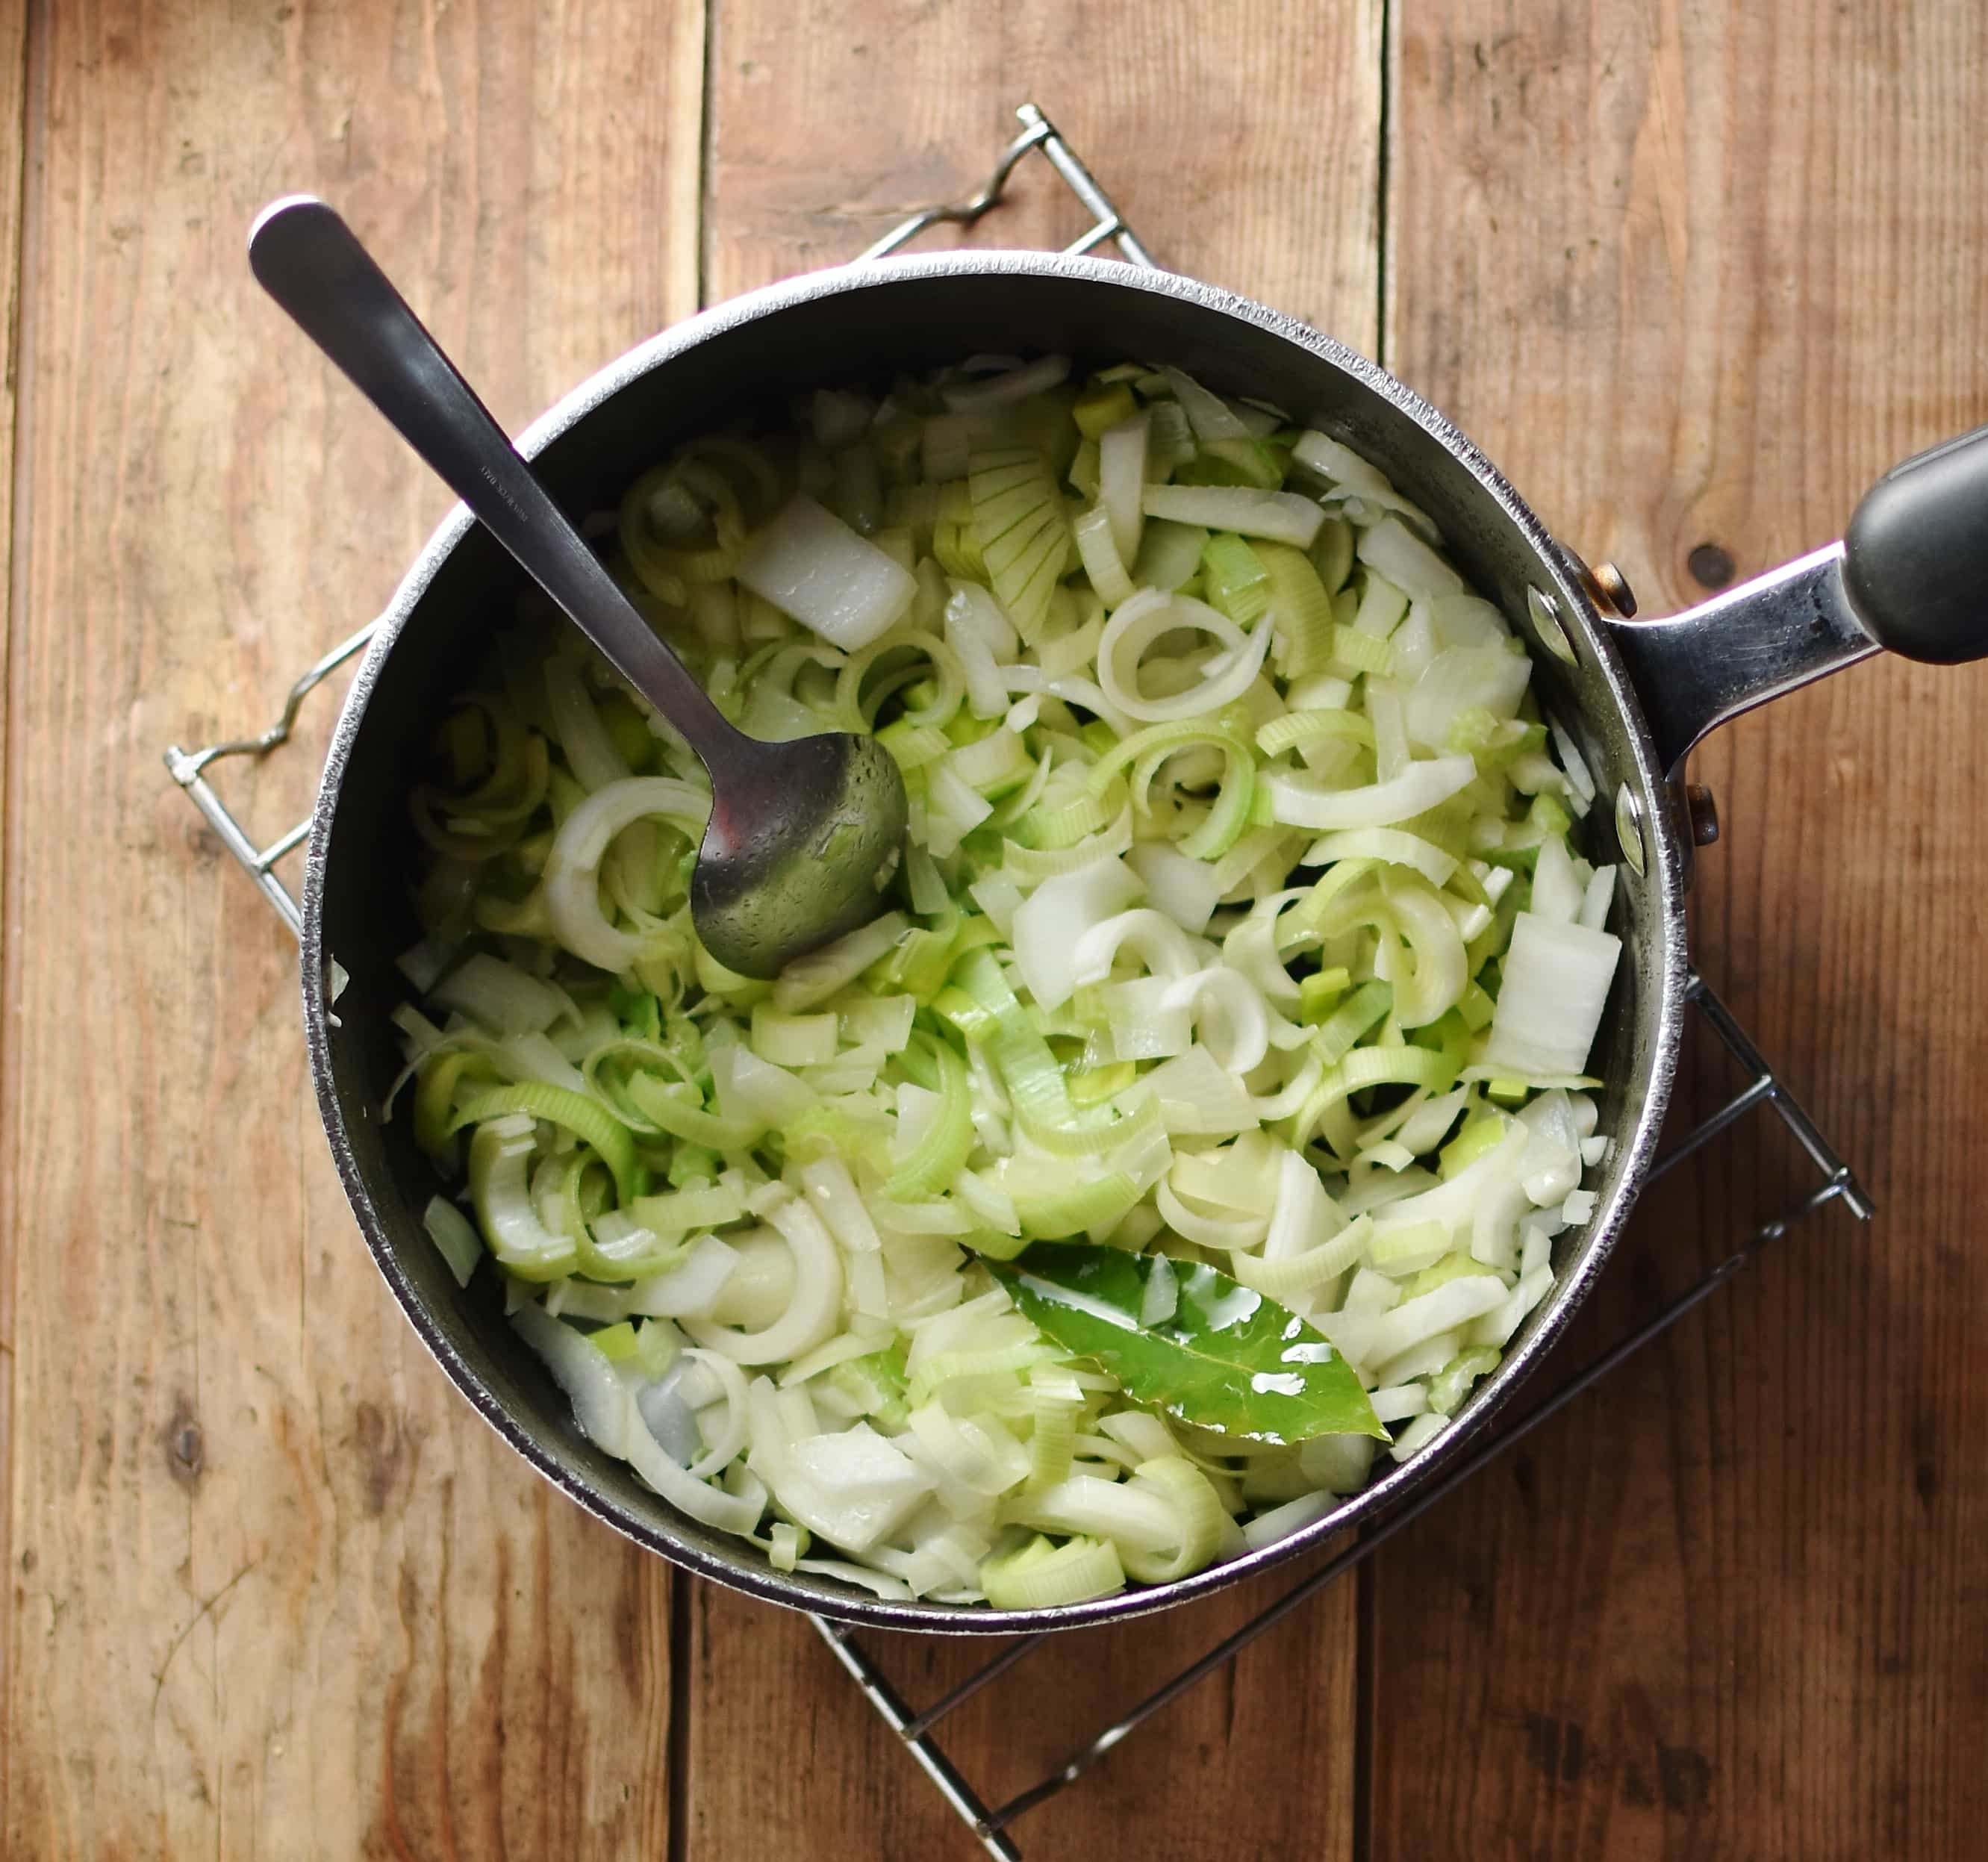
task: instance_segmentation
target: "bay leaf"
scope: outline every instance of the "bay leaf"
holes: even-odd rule
[[[1288,1445],[1324,1435],[1357,1433],[1388,1440],[1356,1374],[1327,1340],[1300,1316],[1213,1268],[1098,1245],[1037,1242],[1010,1262],[985,1261],[1030,1321],[1067,1350],[1097,1360],[1135,1401],[1192,1424],[1253,1441]]]

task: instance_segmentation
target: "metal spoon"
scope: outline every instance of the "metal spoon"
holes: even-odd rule
[[[724,718],[672,651],[627,600],[477,397],[340,216],[318,199],[293,195],[267,207],[251,228],[248,255],[257,280],[364,394],[629,681],[682,733],[711,776],[713,806],[690,887],[693,924],[706,950],[732,971],[760,979],[875,917],[900,860],[907,823],[906,792],[893,758],[871,738],[837,732],[773,744],[746,737]]]

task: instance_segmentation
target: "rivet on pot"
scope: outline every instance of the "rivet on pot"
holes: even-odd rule
[[[1615,811],[1616,832],[1625,859],[1634,874],[1641,878],[1646,871],[1646,857],[1639,802],[1626,783],[1618,789]]]
[[[1555,597],[1536,587],[1529,587],[1527,593],[1528,612],[1536,634],[1547,650],[1567,664],[1576,664],[1575,651],[1560,617],[1559,605]]]
[[[1692,783],[1685,788],[1685,803],[1694,845],[1707,846],[1716,843],[1719,837],[1720,828],[1715,797],[1709,788]]]
[[[1611,561],[1605,560],[1597,565],[1593,573],[1597,587],[1608,604],[1622,618],[1633,618],[1637,613],[1638,605],[1634,592],[1620,568]]]

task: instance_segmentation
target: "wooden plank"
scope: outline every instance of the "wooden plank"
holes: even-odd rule
[[[1028,1857],[1139,1856],[1144,1862],[1198,1862],[1225,1854],[1329,1859],[1353,1856],[1357,1718],[1354,1587],[1333,1588],[1131,1736],[1125,1751],[1016,1823],[1011,1833]],[[702,1583],[691,1590],[694,1663],[687,1799],[688,1857],[720,1858],[738,1854],[748,1836],[766,1848],[864,1857],[973,1857],[979,1849],[803,1619]],[[938,1725],[935,1737],[991,1809],[1052,1774],[1088,1742],[1312,1568],[1301,1564],[1166,1617],[1053,1637]],[[930,1707],[997,1654],[1004,1643],[873,1634],[863,1640],[901,1696],[918,1709]]]
[[[316,188],[343,203],[511,423],[693,302],[703,25],[698,5],[220,9],[188,0],[80,0],[36,12],[23,333],[19,578],[11,685],[0,1190],[12,1402],[0,1850],[12,1856],[549,1857],[660,1853],[669,1824],[667,1577],[539,1483],[447,1387],[374,1275],[327,1164],[300,1057],[293,947],[162,776],[161,748],[258,725],[296,670],[377,608],[446,498],[250,285],[241,245],[252,213],[285,188]],[[265,831],[293,819],[310,789],[316,745],[223,782]]]
[[[1033,98],[1081,154],[1164,264],[1263,299],[1358,346],[1370,346],[1377,322],[1380,0],[1305,12],[1250,0],[1223,7],[1216,46],[1211,15],[1182,0],[1137,8],[1097,0],[1073,5],[1033,0],[992,12],[931,8],[915,0],[872,0],[856,12],[819,0],[733,6],[716,0],[712,11],[709,208],[705,225],[707,294],[714,299],[852,256],[915,210],[972,194],[1017,127],[1015,106]],[[1057,245],[1084,230],[1089,218],[1037,159],[1019,173],[1015,198],[977,228],[970,244]],[[961,242],[943,231],[926,243]]]
[[[25,154],[28,25],[25,0],[8,0],[0,6],[0,965],[4,965],[8,926],[12,919],[5,887],[8,647],[13,589],[12,543],[16,412],[15,340],[19,300],[21,184]],[[5,1248],[0,1246],[0,1496],[7,1492],[12,1442],[12,1279]],[[8,1509],[0,1503],[0,1598],[5,1597],[11,1568]],[[0,1634],[0,1702],[6,1698],[8,1657],[6,1637]],[[0,1067],[4,1069],[8,1030],[0,1017]],[[4,1766],[0,1766],[0,1793],[4,1793]],[[4,1808],[0,1808],[0,1830],[5,1827]],[[0,1621],[6,1607],[0,1601]]]
[[[1251,292],[1371,349],[1376,333],[1379,5],[1294,11],[1270,0],[1240,0],[1222,10],[1219,53],[1209,46],[1210,14],[1182,0],[1136,8],[1101,4],[935,10],[894,0],[860,10],[764,1],[713,10],[706,288],[715,297],[852,255],[917,207],[971,194],[1015,130],[1013,106],[1031,96],[1041,103],[1166,263]],[[1235,1674],[1209,1682],[1139,1738],[1164,1742],[1165,1787],[1134,1747],[1021,1826],[1029,1854],[1194,1858],[1221,1854],[1341,1857],[1351,1850],[1356,1711],[1354,1593],[1344,1587],[1253,1652]],[[713,1860],[776,1848],[825,1855],[967,1856],[976,1849],[800,1620],[702,1586],[694,1593],[688,1853]],[[1158,1620],[1064,1640],[1043,1651],[942,1729],[943,1742],[973,1780],[996,1798],[1026,1785],[1274,1592],[1274,1585]],[[1087,218],[1038,161],[1019,176],[1018,201],[982,224],[979,242],[1056,244],[1083,230]],[[914,1700],[928,1702],[992,1652],[982,1646],[885,1638],[884,1661]]]
[[[1724,805],[1726,842],[1700,858],[1695,936],[1706,969],[1865,1174],[1882,1207],[1868,1232],[1833,1215],[1784,1243],[1666,1343],[1381,1556],[1377,1575],[1371,1825],[1377,1858],[1434,1854],[1806,1856],[1974,1854],[1988,1803],[1978,1752],[1988,1713],[1988,1618],[1979,1549],[1988,1526],[1988,1474],[1972,1449],[1988,1418],[1988,1376],[1976,1346],[1988,1308],[1974,1238],[1988,1178],[1979,1134],[1988,1106],[1974,1052],[1988,1015],[1976,903],[1988,826],[1972,800],[1988,777],[1988,676],[1883,664],[1859,668],[1723,732],[1693,762]],[[1652,613],[1689,603],[1727,559],[1744,576],[1836,535],[1863,486],[1904,453],[1987,419],[1988,208],[1971,174],[1987,90],[1973,21],[1929,0],[1894,8],[1513,5],[1504,0],[1448,0],[1401,11],[1388,215],[1390,360],[1480,440],[1569,542],[1621,563]],[[1565,1364],[1719,1250],[1800,1174],[1765,1132],[1714,1150],[1643,1218]],[[1709,1105],[1716,1069],[1699,1064],[1687,1096]]]

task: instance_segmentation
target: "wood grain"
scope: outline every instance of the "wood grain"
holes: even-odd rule
[[[1988,1314],[1978,1243],[1988,1100],[1973,1057],[1988,1022],[1978,911],[1988,678],[1886,663],[1859,668],[1723,732],[1693,760],[1721,799],[1727,834],[1700,862],[1695,932],[1705,968],[1864,1172],[1882,1206],[1869,1231],[1833,1215],[1790,1240],[1665,1343],[1381,1558],[1376,1587],[1374,1854],[1827,1856],[1975,1854],[1988,1801],[1978,1742],[1988,1711],[1988,1475],[1974,1449],[1988,1415],[1988,1374],[1973,1343]],[[1443,0],[1401,10],[1391,123],[1388,340],[1392,364],[1478,437],[1570,543],[1620,560],[1652,613],[1689,603],[1711,544],[1746,575],[1836,535],[1863,485],[1903,454],[1988,418],[1988,201],[1964,174],[1987,95],[1980,19],[1947,7],[1550,5]],[[1784,1145],[1767,1129],[1714,1152],[1645,1214],[1573,1355],[1677,1285],[1800,1179]],[[1689,1097],[1733,1083],[1700,1061]]]
[[[8,652],[13,591],[12,551],[16,411],[15,338],[19,309],[21,184],[25,161],[27,30],[25,0],[9,0],[0,7],[0,509],[5,514],[0,523],[0,965],[4,965],[8,923],[5,823]],[[0,1495],[4,1495],[12,1427],[12,1399],[13,1281],[8,1251],[0,1239]],[[10,1544],[8,1509],[0,1502],[0,1600],[5,1596]],[[8,1669],[7,1637],[0,1631],[0,1703],[6,1699]],[[0,1014],[0,1070],[5,1066],[8,1028]],[[0,1625],[6,1618],[5,1600],[0,1600]]]
[[[1353,1589],[1333,1590],[1134,1734],[1125,1751],[1016,1823],[1011,1833],[1027,1857],[1138,1857],[1141,1862],[1200,1862],[1228,1854],[1324,1860],[1353,1855],[1357,1725]],[[694,1641],[686,1854],[695,1859],[768,1852],[964,1861],[979,1850],[805,1621],[702,1583],[691,1591]],[[1060,1768],[1090,1739],[1306,1573],[1300,1564],[1166,1617],[1052,1637],[941,1723],[935,1736],[986,1802],[996,1808]],[[864,1644],[914,1708],[931,1707],[1006,1644],[874,1634]]]
[[[692,303],[702,18],[695,5],[509,7],[219,8],[189,0],[67,1],[33,16],[15,613],[10,680],[0,1232],[10,1282],[7,1688],[0,1742],[0,1852],[22,1857],[631,1856],[667,1842],[669,1722],[667,1577],[550,1493],[451,1392],[375,1279],[329,1168],[302,1066],[293,948],[164,779],[159,750],[255,723],[298,667],[377,608],[446,498],[249,286],[241,240],[254,209],[284,188],[314,187],[343,204],[510,422]],[[316,744],[223,784],[266,832],[294,818],[311,785]]]
[[[705,232],[706,293],[718,299],[793,272],[841,262],[918,208],[971,195],[1017,128],[1014,107],[1032,99],[1048,113],[1165,265],[1262,297],[1356,345],[1371,344],[1377,316],[1381,0],[1351,0],[1321,9],[1229,0],[1219,20],[1185,0],[1134,6],[1107,0],[1026,0],[991,7],[944,7],[922,0],[869,0],[856,9],[815,0],[713,0],[711,32],[711,150]],[[1085,230],[1089,218],[1038,159],[1019,172],[1015,199],[985,219],[970,243],[1057,245]],[[943,228],[928,243],[960,243]]]
[[[1014,130],[1013,106],[1031,96],[1042,104],[1165,263],[1250,292],[1371,350],[1377,335],[1380,6],[1298,9],[1256,0],[1221,9],[1222,52],[1212,56],[1207,9],[1187,4],[939,8],[892,1],[852,12],[810,0],[719,3],[713,11],[706,290],[716,297],[852,255],[918,206],[972,193]],[[1231,1853],[1330,1857],[1351,1853],[1357,1712],[1354,1592],[1346,1586],[1141,1736],[1164,1742],[1165,1788],[1156,1798],[1155,1746],[1138,1747],[1027,1820],[1017,1833],[1030,1855],[1185,1858]],[[695,1594],[688,1854],[718,1862],[767,1847],[834,1856],[965,1857],[975,1847],[888,1735],[854,1698],[806,1624],[702,1587]],[[945,1725],[944,1744],[992,1802],[1023,1787],[1273,1593],[1274,1584],[1165,1619],[1058,1641]],[[999,244],[1057,244],[1084,230],[1087,218],[1039,161],[1021,173],[1016,204],[989,217],[975,236]],[[992,1651],[908,1639],[883,1657],[911,1699],[928,1704]],[[1113,76],[1071,61],[1071,46],[1097,47]]]

